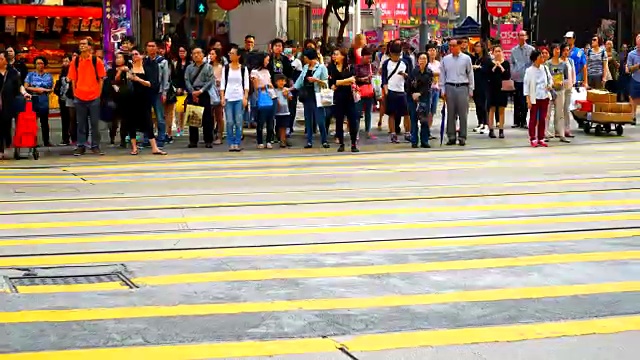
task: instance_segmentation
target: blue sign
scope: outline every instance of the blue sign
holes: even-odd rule
[[[523,11],[523,3],[521,2],[514,2],[512,5],[512,7],[511,12],[518,13],[522,13]]]

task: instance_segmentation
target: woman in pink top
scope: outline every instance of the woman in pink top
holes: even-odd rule
[[[437,107],[440,96],[439,78],[441,71],[441,63],[437,60],[438,56],[438,51],[435,46],[429,46],[427,51],[428,57],[428,63],[427,67],[432,71],[434,75],[432,85],[431,93],[430,112],[431,116],[428,117],[428,123],[429,129],[432,125],[433,119],[437,111]],[[435,139],[433,136],[431,140]]]
[[[257,133],[257,148],[262,149],[266,147],[263,141],[263,129],[265,125],[267,126],[266,148],[271,149],[275,136],[274,128],[275,108],[275,101],[270,107],[261,107],[257,104],[257,120],[258,120],[256,129]],[[271,99],[275,99],[276,95],[272,84],[271,75],[268,69],[268,66],[270,58],[268,54],[262,54],[258,60],[258,68],[251,71],[251,79],[255,90],[253,95],[257,98],[262,91],[268,93]]]

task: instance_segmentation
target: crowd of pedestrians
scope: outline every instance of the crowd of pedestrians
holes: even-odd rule
[[[91,39],[82,39],[76,53],[64,57],[60,78],[56,83],[46,70],[47,60],[39,56],[34,62],[35,71],[29,72],[24,63],[17,61],[12,48],[0,55],[0,81],[2,100],[0,125],[2,154],[10,144],[16,97],[30,99],[39,118],[44,146],[52,146],[49,127],[49,93],[58,95],[62,128],[62,145],[74,145],[77,157],[90,152],[101,154],[100,120],[110,121],[109,139],[112,146],[129,147],[131,155],[139,154],[141,147],[150,147],[152,154],[168,155],[164,148],[188,129],[188,148],[199,147],[201,131],[205,149],[226,142],[231,152],[243,150],[244,128],[255,128],[257,149],[287,148],[292,146],[290,136],[295,130],[296,109],[299,101],[304,108],[305,148],[312,148],[318,132],[321,147],[330,149],[330,137],[334,136],[339,152],[346,151],[345,132],[352,152],[359,152],[361,118],[365,119],[363,137],[373,140],[372,114],[375,108],[381,110],[377,128],[381,130],[383,117],[388,116],[389,142],[399,144],[401,134],[415,148],[429,148],[435,115],[441,110],[448,145],[466,145],[470,101],[474,102],[478,126],[472,131],[494,138],[505,138],[505,108],[512,97],[514,105],[513,128],[528,128],[531,146],[545,148],[552,137],[568,143],[571,137],[570,102],[573,87],[608,89],[619,94],[619,100],[640,103],[640,34],[636,39],[636,49],[623,48],[618,54],[610,41],[604,43],[595,35],[588,48],[576,48],[574,32],[567,32],[564,42],[534,47],[527,42],[527,33],[522,31],[513,50],[478,42],[470,46],[468,38],[450,39],[441,46],[429,42],[424,52],[415,50],[399,39],[377,47],[367,46],[364,35],[356,35],[350,48],[334,48],[325,58],[314,40],[307,40],[301,48],[275,38],[265,51],[256,51],[254,36],[246,35],[243,48],[233,43],[225,47],[214,39],[208,48],[172,47],[170,39],[148,41],[142,50],[126,40],[111,64],[104,64],[100,49],[94,49]],[[187,105],[202,108],[201,122],[185,121]],[[334,119],[335,133],[329,132]],[[510,50],[509,60],[504,54]]]

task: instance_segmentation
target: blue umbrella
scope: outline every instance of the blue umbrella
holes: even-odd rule
[[[444,138],[445,122],[446,115],[445,112],[446,100],[443,100],[443,104],[441,112],[442,116],[441,124],[440,129],[440,146],[442,146]]]

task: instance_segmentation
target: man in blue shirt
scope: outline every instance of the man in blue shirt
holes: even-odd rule
[[[640,34],[638,34],[635,39],[636,43],[636,49],[630,52],[627,58],[626,68],[629,74],[631,74],[631,78],[629,86],[629,93],[634,115],[634,124],[635,122],[635,116],[637,109],[637,107],[640,103]]]
[[[570,53],[569,57],[573,60],[576,67],[576,87],[583,82],[586,76],[587,72],[587,61],[586,56],[584,50],[575,46],[575,33],[572,31],[570,31],[565,34],[565,38],[567,42],[570,46]]]

